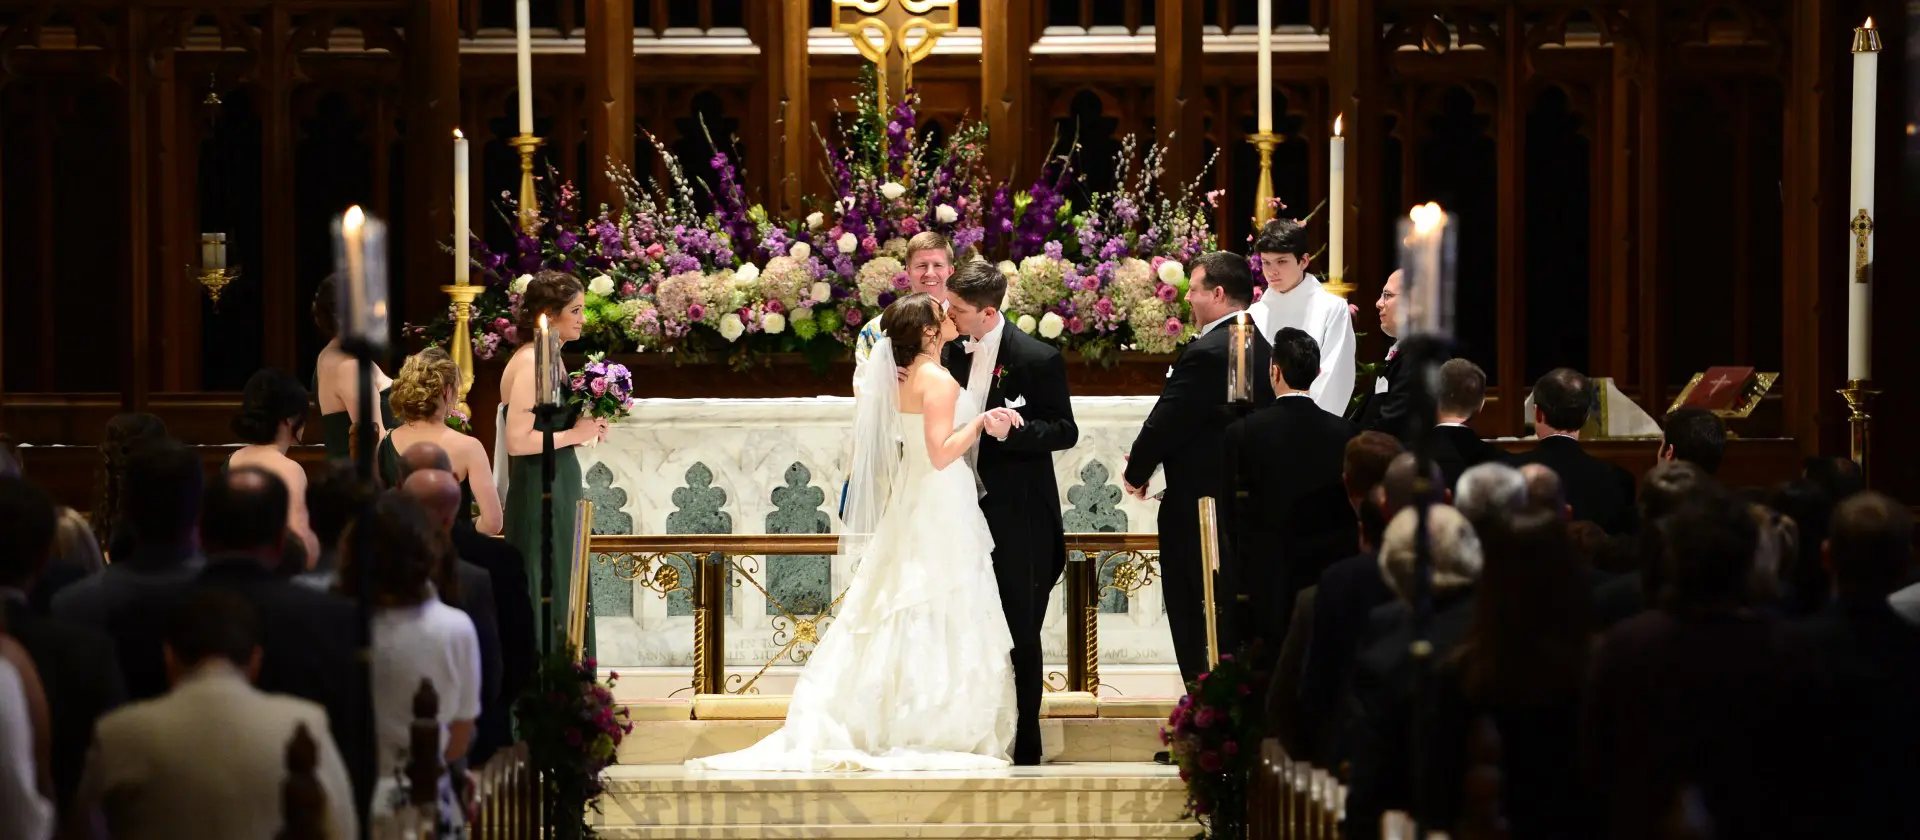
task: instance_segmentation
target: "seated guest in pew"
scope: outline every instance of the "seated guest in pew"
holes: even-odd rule
[[[1273,404],[1229,425],[1225,434],[1225,487],[1242,495],[1231,521],[1238,523],[1233,556],[1240,567],[1235,579],[1250,608],[1236,611],[1247,620],[1241,638],[1260,640],[1254,668],[1266,671],[1277,657],[1297,592],[1315,584],[1324,568],[1357,552],[1357,520],[1342,481],[1345,444],[1359,432],[1350,421],[1321,409],[1307,391],[1322,367],[1316,340],[1300,329],[1284,326],[1274,335],[1268,376],[1277,397]]]
[[[1920,706],[1920,629],[1896,615],[1888,598],[1911,574],[1913,519],[1905,506],[1879,493],[1860,493],[1838,505],[1823,552],[1833,572],[1835,600],[1814,616],[1800,621],[1795,627],[1815,648],[1832,683],[1831,707],[1825,715],[1838,764],[1827,770],[1836,775],[1833,833],[1836,837],[1920,837],[1920,809],[1913,808],[1911,792],[1920,787],[1920,720],[1912,712]]]
[[[296,583],[323,592],[332,590],[336,579],[342,539],[363,508],[380,490],[370,481],[360,478],[356,469],[349,463],[333,462],[326,467],[319,479],[309,484],[306,495],[310,526],[320,546],[320,553],[307,570],[293,577]]]
[[[1454,487],[1467,469],[1485,463],[1505,463],[1508,455],[1497,446],[1482,439],[1467,423],[1484,407],[1486,380],[1484,371],[1468,359],[1456,358],[1441,364],[1439,390],[1436,396],[1437,425],[1434,431],[1432,458],[1440,467],[1447,487]]]
[[[1574,520],[1594,521],[1614,535],[1635,531],[1633,474],[1583,450],[1579,438],[1593,402],[1593,391],[1588,377],[1569,368],[1558,368],[1541,377],[1533,389],[1534,411],[1533,424],[1539,440],[1534,449],[1514,456],[1510,461],[1517,466],[1536,462],[1552,468],[1563,482]]]
[[[324,706],[356,791],[356,805],[367,802],[375,782],[368,692],[358,662],[360,625],[352,602],[276,576],[275,571],[283,556],[288,505],[287,486],[274,474],[258,468],[238,467],[227,471],[208,485],[202,507],[200,535],[208,563],[198,580],[162,591],[110,620],[110,629],[119,648],[130,695],[137,700],[164,695],[169,685],[162,646],[170,608],[202,587],[232,592],[250,605],[260,624],[257,640],[262,652],[258,682],[262,691],[299,697]]]
[[[1822,675],[1812,646],[1777,618],[1753,608],[1750,595],[1758,532],[1748,504],[1710,480],[1657,525],[1660,580],[1658,605],[1609,629],[1594,655],[1580,729],[1587,777],[1595,786],[1607,837],[1625,840],[1662,836],[1678,793],[1690,787],[1698,792],[1698,809],[1711,823],[1716,838],[1801,838],[1859,836],[1833,830],[1831,762]]]
[[[1530,495],[1527,481],[1521,471],[1503,463],[1484,463],[1470,468],[1460,475],[1453,487],[1453,503],[1457,510],[1478,530],[1496,520],[1510,517],[1529,506]]]
[[[475,626],[481,659],[482,686],[481,699],[482,719],[489,715],[506,717],[509,705],[501,696],[502,660],[496,597],[489,572],[460,557],[451,540],[451,531],[458,519],[463,496],[459,483],[450,472],[438,470],[414,470],[399,489],[417,501],[438,531],[445,554],[435,566],[433,581],[437,593],[443,602],[465,613]],[[488,755],[503,744],[489,745]],[[475,763],[483,763],[486,756],[477,756]]]
[[[1765,503],[1772,509],[1793,521],[1799,537],[1797,550],[1789,557],[1781,575],[1783,591],[1782,606],[1788,615],[1798,617],[1809,616],[1822,610],[1832,598],[1833,588],[1822,549],[1829,534],[1830,524],[1836,505],[1843,499],[1830,496],[1825,486],[1805,476],[1785,482],[1768,494]]]
[[[1713,479],[1688,461],[1661,462],[1648,472],[1640,488],[1637,515],[1641,531],[1633,546],[1638,565],[1632,570],[1603,581],[1594,591],[1595,626],[1602,631],[1646,609],[1658,600],[1663,580],[1663,547],[1660,522],[1681,508],[1690,496],[1715,486]]]
[[[1415,548],[1418,511],[1410,507],[1397,513],[1385,532],[1379,566],[1395,594],[1395,618],[1363,648],[1354,666],[1346,721],[1351,769],[1344,838],[1378,838],[1381,814],[1389,810],[1411,810],[1414,804],[1411,784],[1409,727],[1414,711],[1414,685],[1418,670],[1408,650],[1415,639],[1410,601],[1415,587]],[[1432,662],[1443,661],[1465,636],[1474,615],[1474,587],[1482,568],[1482,548],[1472,526],[1454,509],[1445,505],[1428,506],[1426,528],[1432,563],[1432,618],[1425,637],[1432,646]],[[1385,606],[1375,616],[1384,616]]]
[[[1662,424],[1663,435],[1657,458],[1662,461],[1683,460],[1694,464],[1710,475],[1716,475],[1724,455],[1727,439],[1727,431],[1724,421],[1710,410],[1695,408],[1681,408],[1667,414]]]
[[[122,547],[102,574],[74,584],[53,599],[52,615],[106,631],[113,617],[156,594],[198,578],[204,567],[197,536],[205,476],[201,457],[183,444],[170,438],[146,443],[125,457],[123,489],[117,495],[120,513],[115,534]]]
[[[63,812],[71,802],[98,717],[125,701],[125,687],[115,663],[114,645],[100,630],[46,616],[29,608],[27,595],[48,565],[57,522],[54,503],[43,491],[20,477],[0,478],[0,624],[31,657],[49,705],[50,766],[55,804]]]
[[[7,840],[42,840],[53,836],[58,822],[53,800],[48,741],[50,727],[47,697],[30,655],[5,631],[4,622],[0,622],[0,838]]]
[[[168,614],[162,645],[171,689],[160,697],[133,703],[102,718],[87,762],[71,837],[91,836],[92,823],[101,822],[106,835],[123,840],[243,840],[284,836],[283,785],[287,781],[287,747],[302,728],[313,741],[317,760],[313,773],[326,800],[325,838],[351,840],[359,835],[352,787],[324,707],[307,700],[264,692],[252,685],[263,663],[258,621],[247,601],[229,590],[206,587],[177,602]]]

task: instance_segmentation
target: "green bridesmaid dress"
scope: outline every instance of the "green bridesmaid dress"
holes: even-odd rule
[[[342,410],[332,413],[322,414],[320,418],[322,437],[328,460],[335,462],[351,462],[351,436],[352,422],[348,411]],[[378,393],[376,400],[377,408],[381,415],[384,428],[390,430],[398,426],[390,404],[391,390],[390,386]],[[310,383],[310,392],[317,395],[317,371]]]
[[[542,476],[541,455],[509,456],[509,489],[504,504],[504,538],[520,550],[525,560],[536,623],[541,615],[542,572],[541,568]],[[553,492],[553,626],[540,634],[541,651],[547,650],[547,634],[558,628],[556,639],[562,644],[571,588],[573,533],[576,505],[582,499],[584,484],[576,447],[556,447]],[[594,619],[589,609],[581,657],[593,658],[595,646]],[[552,427],[556,434],[572,428],[578,417],[577,406],[558,419]],[[541,419],[535,416],[535,431],[542,429]]]
[[[389,430],[379,443],[376,453],[376,462],[379,480],[383,486],[395,487],[395,477],[400,474],[401,461],[399,453],[391,438],[393,431]],[[459,484],[461,491],[461,500],[457,515],[461,519],[471,521],[477,517],[474,496],[469,479],[461,479]]]

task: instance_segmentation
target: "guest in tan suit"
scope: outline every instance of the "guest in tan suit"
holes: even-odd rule
[[[338,840],[356,838],[358,826],[349,780],[322,706],[306,700],[262,692],[252,685],[261,660],[255,619],[247,602],[223,590],[205,589],[187,598],[169,615],[164,654],[172,689],[164,696],[123,707],[99,720],[74,815],[92,825],[75,825],[71,836],[93,836],[97,827],[122,840],[270,838],[281,832],[287,745],[303,724],[318,747],[315,775],[328,803],[325,836]]]

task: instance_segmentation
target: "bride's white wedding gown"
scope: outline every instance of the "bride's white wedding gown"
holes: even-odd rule
[[[974,474],[963,458],[935,471],[927,450],[921,415],[901,412],[896,418],[905,453],[879,525],[851,581],[838,614],[805,665],[793,693],[784,727],[747,750],[686,762],[690,768],[718,770],[807,771],[977,770],[1004,767],[1015,732],[1017,711],[1010,657],[1012,642],[991,564],[992,538],[979,506]]]

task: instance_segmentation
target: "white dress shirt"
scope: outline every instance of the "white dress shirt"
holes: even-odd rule
[[[1308,392],[1321,408],[1335,414],[1344,414],[1354,391],[1356,341],[1350,310],[1345,299],[1326,290],[1315,276],[1307,275],[1292,290],[1282,293],[1271,289],[1248,309],[1260,333],[1271,343],[1281,328],[1290,327],[1302,330],[1315,339],[1320,349],[1321,367]]]
[[[1228,321],[1235,316],[1246,310],[1234,310],[1206,324],[1200,331],[1199,335],[1203,336],[1209,333],[1217,326]]]
[[[24,682],[18,670],[9,662],[0,659],[0,840],[46,840],[52,836],[55,824],[54,806],[38,791],[33,729],[29,716]]]
[[[1007,320],[1003,315],[996,314],[997,322],[980,340],[967,339],[962,348],[970,355],[970,371],[967,392],[974,405],[983,412],[988,408],[985,404],[986,396],[990,388],[992,372],[998,364],[998,354]]]

